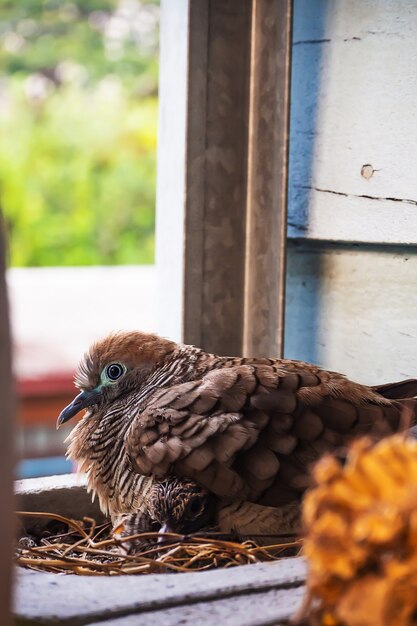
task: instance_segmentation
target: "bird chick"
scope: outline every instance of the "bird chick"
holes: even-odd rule
[[[191,480],[171,476],[161,481],[152,481],[142,499],[140,506],[136,512],[113,516],[113,536],[119,540],[119,546],[124,553],[132,553],[145,550],[155,545],[155,539],[147,534],[157,532],[161,535],[157,543],[171,540],[164,534],[171,533],[186,535],[211,529],[215,526],[217,515],[217,500],[210,492]],[[145,537],[135,537],[126,542],[126,538],[144,533]]]
[[[181,479],[174,476],[161,481],[156,481],[150,491],[147,501],[147,509],[152,520],[158,524],[160,533],[167,533],[190,534],[214,525],[216,517],[216,498],[210,492],[191,480]]]
[[[206,489],[191,480],[171,476],[161,481],[154,481],[142,503],[142,510],[119,517],[113,522],[117,531],[114,535],[120,540],[128,536],[151,532],[159,532],[161,536],[160,541],[165,541],[164,533],[173,533],[186,535],[198,532],[202,536],[208,531],[217,531],[222,535],[238,540],[244,540],[255,537],[257,543],[261,545],[290,540],[300,532],[300,511],[297,501],[281,507],[269,507],[242,501],[230,503],[223,503]],[[128,552],[146,549],[155,542],[151,538],[122,543],[124,549]]]

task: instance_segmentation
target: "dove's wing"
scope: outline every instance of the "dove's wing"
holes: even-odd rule
[[[401,429],[403,410],[414,419],[416,400],[388,400],[368,387],[351,382],[342,375],[322,370],[315,366],[293,361],[260,362],[243,360],[243,364],[213,369],[197,380],[158,390],[134,420],[127,434],[126,445],[132,462],[139,473],[161,477],[173,473],[193,478],[221,498],[257,501],[265,505],[279,506],[299,496],[309,484],[310,466],[325,452],[344,445],[354,436],[377,429],[380,436]]]

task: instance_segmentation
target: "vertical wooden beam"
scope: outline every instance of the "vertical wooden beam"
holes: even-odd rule
[[[12,388],[11,359],[11,349],[5,276],[5,240],[2,219],[0,213],[0,397],[1,401],[0,410],[0,426],[1,430],[0,445],[0,496],[1,500],[0,513],[0,612],[2,625],[8,626],[10,619],[11,571],[11,563],[14,533],[13,518],[13,490],[12,486],[13,474],[13,430],[14,408]]]
[[[209,1],[191,2],[189,8],[189,41],[187,95],[187,118],[185,176],[185,198],[183,278],[184,283],[183,294],[183,337],[185,342],[203,347],[203,302],[204,280],[205,208],[207,123],[208,57]]]
[[[244,353],[253,356],[274,356],[279,357],[283,355],[287,213],[287,188],[289,137],[289,111],[292,29],[292,2],[285,0],[253,0],[251,75],[247,209],[247,236]]]
[[[284,274],[286,182],[291,6],[291,0],[201,0],[189,4],[189,40],[185,204],[183,337],[185,341],[219,354],[241,354],[246,350],[256,354],[278,353],[281,345]],[[258,283],[261,279],[268,292],[266,297]],[[266,280],[264,272],[271,272]]]
[[[239,354],[242,350],[244,295],[244,258],[245,242],[247,149],[250,64],[251,0],[208,0],[190,3],[188,98],[188,113],[186,173],[184,297],[184,340],[219,354]]]

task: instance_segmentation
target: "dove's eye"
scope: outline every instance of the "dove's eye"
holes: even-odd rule
[[[126,367],[119,363],[112,363],[107,365],[103,373],[105,378],[109,382],[114,382],[118,380],[126,371]]]

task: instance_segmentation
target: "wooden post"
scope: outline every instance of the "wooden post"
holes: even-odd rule
[[[246,283],[245,297],[244,350],[245,355],[283,357],[287,215],[287,187],[289,140],[289,105],[290,87],[292,11],[290,2],[271,0],[256,0],[253,7],[252,31],[251,86],[250,100],[247,211]]]
[[[189,3],[189,32],[185,210],[183,334],[185,341],[219,354],[281,355],[282,349],[285,270],[285,238],[292,1],[288,0],[204,0]]]
[[[13,429],[14,407],[12,387],[11,360],[11,347],[8,314],[8,308],[5,277],[5,238],[0,214],[0,399],[1,403],[0,410],[0,426],[1,430],[0,445],[0,496],[1,500],[0,515],[0,606],[1,624],[7,626],[10,622],[11,568],[11,561],[14,535],[13,512]]]
[[[248,118],[250,70],[251,0],[209,0],[190,3],[189,32],[188,113],[186,170],[184,300],[184,341],[221,354],[238,354],[242,352],[245,242]]]

